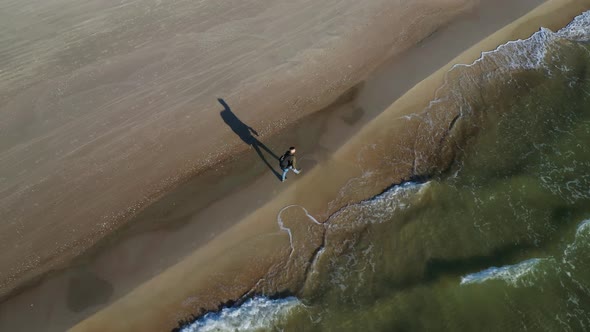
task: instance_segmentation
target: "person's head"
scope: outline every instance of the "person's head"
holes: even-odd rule
[[[296,150],[296,148],[295,147],[291,147],[290,146],[289,151],[291,154],[295,154]]]

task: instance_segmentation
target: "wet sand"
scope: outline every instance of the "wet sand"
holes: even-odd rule
[[[423,161],[425,171],[416,172],[422,167],[415,165],[414,154],[401,150],[394,154],[400,156],[398,168],[394,173],[388,170],[369,192],[340,191],[350,179],[361,178],[365,170],[379,171],[379,160],[371,159],[377,154],[366,149],[368,142],[393,140],[395,146],[413,146],[428,153],[428,146],[415,145],[416,128],[400,128],[398,118],[423,109],[432,98],[436,89],[442,82],[445,73],[454,63],[470,63],[478,57],[481,51],[493,49],[498,45],[515,38],[526,38],[541,26],[557,29],[567,23],[575,15],[588,8],[588,3],[580,1],[553,1],[478,44],[452,61],[406,94],[383,114],[363,128],[359,134],[327,160],[323,161],[314,169],[266,204],[238,224],[222,234],[172,268],[165,271],[77,327],[81,330],[143,330],[169,329],[171,325],[160,325],[193,313],[198,313],[201,307],[211,309],[223,302],[237,298],[251,291],[263,291],[268,294],[285,291],[299,293],[297,282],[277,278],[272,283],[258,282],[263,275],[279,275],[278,271],[290,253],[289,239],[286,233],[279,230],[276,221],[276,217],[281,208],[291,204],[303,205],[317,220],[325,220],[329,215],[348,202],[355,202],[375,195],[391,184],[419,175],[424,175],[438,168],[443,170],[448,161],[443,158]],[[447,127],[454,115],[452,111],[441,119],[440,127]],[[301,220],[305,224],[305,216],[294,210],[293,220]]]
[[[471,0],[425,1],[399,5],[383,1],[360,4],[354,1],[258,1],[253,3],[204,1],[196,5],[191,1],[177,2],[173,5],[162,2],[82,2],[1,1],[1,20],[6,27],[2,36],[2,68],[0,88],[0,219],[0,295],[5,295],[48,271],[62,266],[123,225],[127,220],[170,189],[248,147],[220,119],[218,97],[224,98],[246,123],[255,127],[265,139],[299,119],[324,107],[357,83],[386,58],[407,49],[459,14],[470,8]]]

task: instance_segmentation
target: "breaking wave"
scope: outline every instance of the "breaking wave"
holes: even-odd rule
[[[295,308],[302,306],[301,302],[296,297],[289,297],[281,299],[270,299],[263,297],[256,297],[248,300],[239,306],[224,308],[219,312],[206,314],[190,325],[183,328],[181,332],[202,332],[225,331],[248,331],[267,330],[277,323],[281,318],[286,316]]]
[[[479,272],[467,275],[461,278],[461,285],[465,284],[482,283],[491,280],[503,280],[508,284],[515,287],[522,285],[524,277],[532,273],[543,260],[542,259],[534,258],[535,259],[530,259],[517,264],[500,267],[491,267]],[[532,286],[532,283],[526,283],[527,286]]]
[[[483,283],[492,280],[501,280],[514,287],[525,286],[534,286],[537,281],[534,275],[547,275],[550,271],[554,272],[565,272],[568,278],[572,278],[572,273],[567,271],[568,267],[576,270],[576,266],[569,262],[569,257],[577,258],[581,246],[588,247],[587,239],[590,234],[590,220],[583,220],[576,228],[574,241],[566,246],[559,261],[556,257],[542,258],[532,258],[516,264],[499,267],[491,267],[481,271],[463,276],[460,285]]]

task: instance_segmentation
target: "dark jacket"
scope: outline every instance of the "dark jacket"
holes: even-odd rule
[[[291,154],[288,150],[284,155],[279,158],[279,161],[281,169],[285,169],[290,167],[297,168],[296,165],[296,159],[295,155]]]

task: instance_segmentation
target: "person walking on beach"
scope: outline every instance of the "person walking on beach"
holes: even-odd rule
[[[220,115],[223,120],[237,136],[241,138],[243,142],[253,147],[260,158],[278,179],[281,179],[281,176],[269,162],[264,155],[262,149],[272,156],[275,160],[279,158],[273,151],[255,137],[259,135],[257,131],[240,120],[225,101],[224,99],[218,97],[218,101],[224,108],[220,113]]]
[[[300,168],[298,171],[296,164],[296,159],[295,155],[296,151],[295,147],[291,147],[286,151],[284,155],[283,155],[279,158],[280,168],[281,168],[283,172],[282,173],[281,181],[284,182],[286,178],[286,176],[289,170],[292,170],[295,174],[299,174],[301,172]]]

